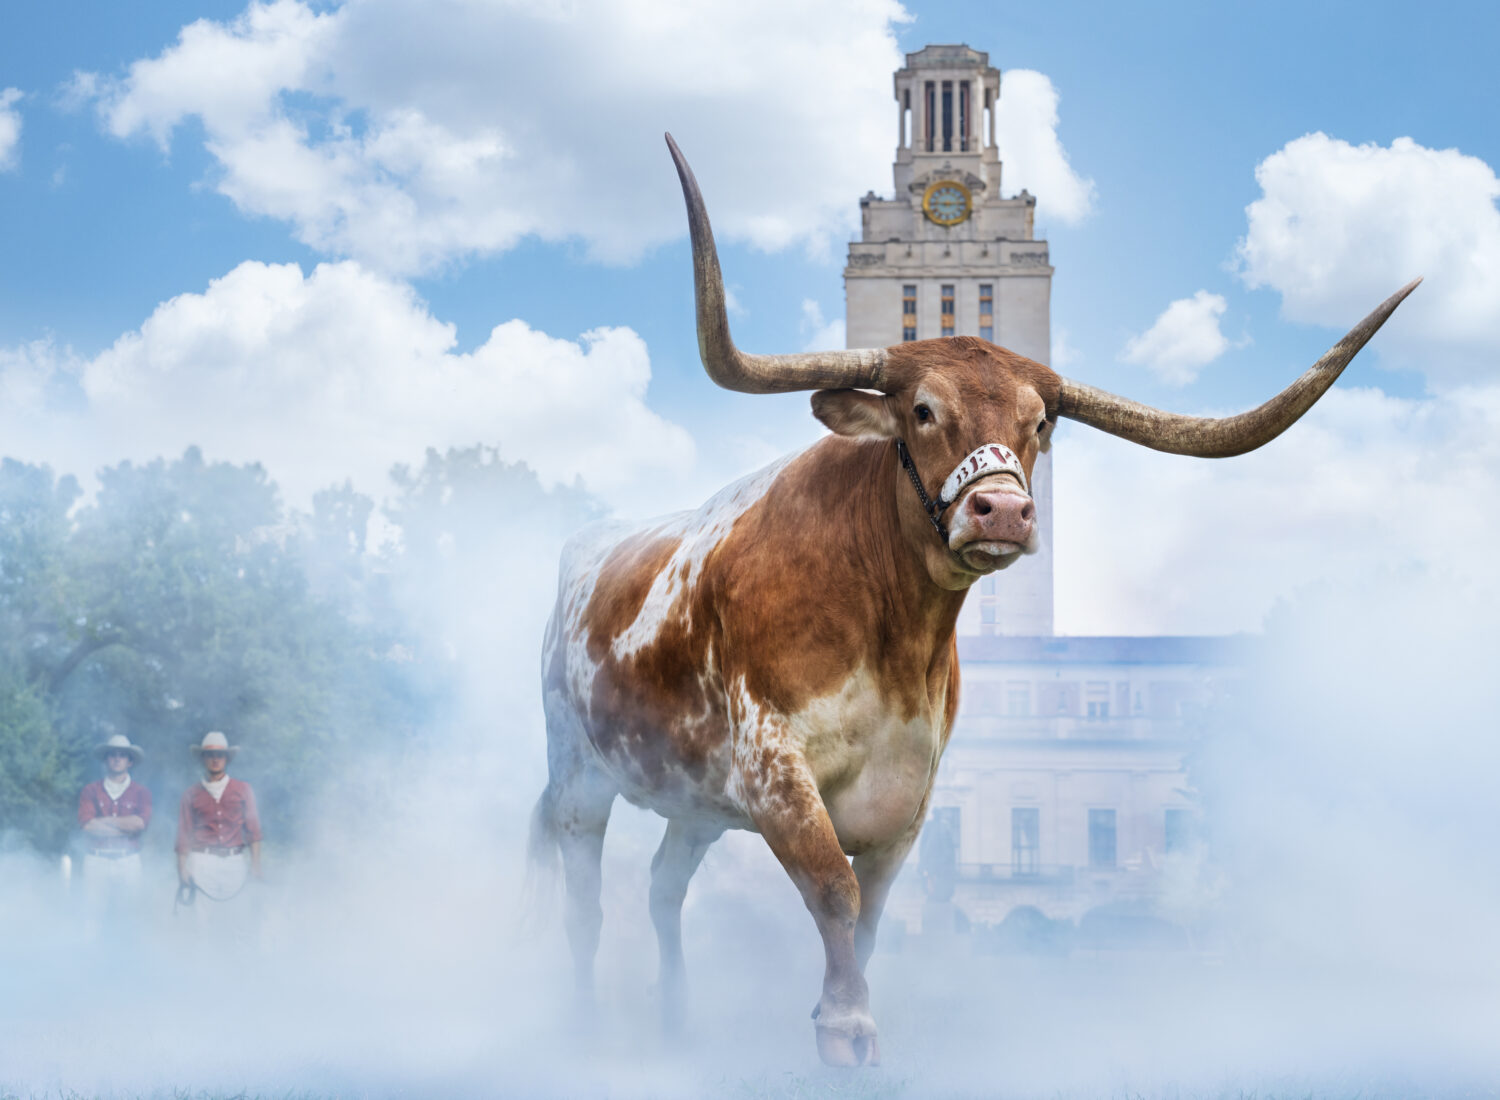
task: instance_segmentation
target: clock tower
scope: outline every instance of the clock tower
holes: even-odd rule
[[[852,348],[887,346],[906,341],[962,335],[979,336],[1042,363],[1050,363],[1050,266],[1047,242],[1034,237],[1035,198],[1024,191],[1008,199],[1001,194],[1002,162],[995,138],[995,112],[1001,88],[1001,72],[989,65],[988,54],[963,45],[932,45],[906,55],[906,65],[893,76],[899,123],[892,198],[880,198],[872,191],[861,200],[861,238],[851,243],[845,272],[847,343]],[[1042,550],[974,586],[959,622],[960,634],[1049,635],[1053,632],[1051,458],[1048,453],[1038,457],[1032,485],[1043,537]]]

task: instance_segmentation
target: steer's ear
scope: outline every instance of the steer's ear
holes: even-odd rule
[[[853,389],[816,391],[811,399],[814,415],[836,434],[849,437],[880,438],[893,438],[899,434],[899,426],[886,396]]]

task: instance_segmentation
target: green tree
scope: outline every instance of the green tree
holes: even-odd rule
[[[346,541],[340,584],[315,593],[308,579],[310,547],[326,544],[340,523],[348,534],[373,507],[345,489],[330,491],[322,516],[288,517],[262,467],[205,462],[195,447],[173,462],[124,463],[101,472],[96,499],[67,518],[77,487],[52,481],[48,472],[11,464],[0,471],[0,497],[25,524],[6,523],[0,554],[0,608],[7,635],[0,649],[0,691],[10,684],[0,732],[0,762],[24,794],[0,805],[0,827],[18,828],[40,846],[55,847],[67,832],[73,801],[58,794],[90,770],[89,749],[109,732],[125,732],[148,751],[143,777],[164,808],[195,775],[189,748],[209,729],[220,729],[246,748],[235,769],[255,782],[271,835],[292,838],[313,808],[313,794],[334,775],[348,772],[351,751],[402,745],[420,726],[428,701],[410,685],[389,617],[377,623],[365,610],[362,545]],[[166,820],[152,831],[159,844],[170,829]]]

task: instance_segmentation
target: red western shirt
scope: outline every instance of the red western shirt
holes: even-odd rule
[[[200,847],[237,847],[261,840],[262,833],[253,792],[249,783],[230,777],[218,802],[201,783],[196,783],[183,794],[180,805],[176,850],[181,853]]]
[[[95,818],[139,816],[145,824],[149,825],[152,809],[151,796],[147,788],[133,779],[118,800],[110,798],[101,779],[88,784],[80,793],[78,809],[78,822],[81,828]],[[96,851],[140,852],[142,833],[112,835],[86,834],[85,847]]]

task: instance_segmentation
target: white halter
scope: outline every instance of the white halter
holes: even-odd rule
[[[1016,455],[1005,444],[987,443],[976,449],[963,459],[947,478],[936,500],[929,498],[903,439],[898,437],[895,441],[899,460],[910,480],[931,523],[944,543],[948,541],[948,531],[941,518],[943,513],[953,504],[964,487],[977,479],[990,473],[1007,472],[1015,475],[1024,491],[1030,496],[1029,485],[1024,469]]]
[[[1001,443],[986,443],[975,449],[958,464],[943,484],[937,501],[945,508],[953,503],[966,485],[977,479],[990,473],[1007,472],[1015,475],[1024,491],[1030,494],[1027,478],[1021,462],[1011,449]]]

